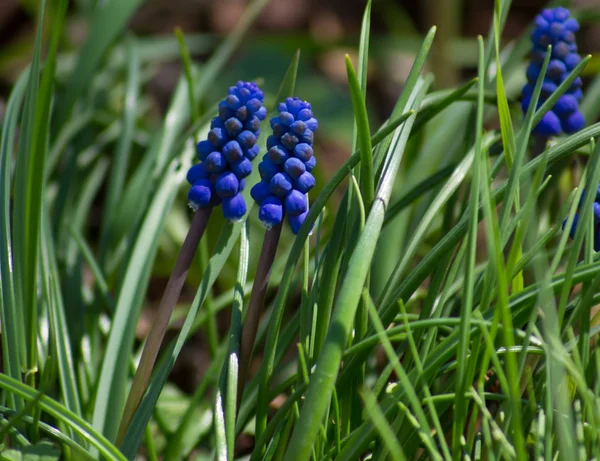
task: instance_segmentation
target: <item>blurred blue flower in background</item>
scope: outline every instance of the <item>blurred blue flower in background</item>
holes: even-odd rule
[[[600,251],[600,186],[597,187],[595,199],[593,203],[594,237],[594,251]],[[580,210],[578,209],[574,217],[573,223],[569,232],[570,239],[574,239],[580,217]],[[583,191],[579,204],[579,208],[582,206],[585,195],[585,190]],[[565,219],[562,225],[563,229],[566,227],[567,219]]]
[[[315,185],[315,179],[311,172],[317,163],[313,153],[313,143],[314,133],[319,125],[313,115],[310,103],[294,98],[288,98],[278,105],[279,114],[271,119],[270,123],[273,133],[267,140],[267,151],[258,167],[262,180],[252,188],[251,195],[259,205],[259,218],[268,230],[282,222],[284,215],[288,215],[288,220],[293,233],[297,234],[308,213],[308,199],[307,194]]]
[[[540,74],[542,65],[549,45],[552,45],[552,53],[543,84],[538,104],[538,109],[566,78],[569,74],[581,61],[575,40],[575,34],[579,29],[579,24],[575,19],[570,17],[569,11],[561,7],[551,9],[544,9],[535,19],[535,25],[531,37],[533,48],[531,55],[531,61],[527,69],[527,78],[528,82],[523,89],[521,102],[523,113],[528,112],[535,84]],[[579,103],[582,97],[581,79],[577,78],[564,95],[560,97],[558,101],[551,110],[546,113],[534,130],[538,134],[544,136],[559,135],[562,131],[569,134],[581,130],[585,125],[585,120],[579,109]]]
[[[245,178],[252,173],[251,161],[257,156],[260,149],[256,143],[260,133],[260,122],[266,118],[267,111],[263,104],[265,96],[255,83],[240,82],[229,88],[227,98],[219,103],[219,115],[212,119],[207,139],[199,142],[197,146],[197,153],[201,163],[192,166],[188,172],[187,179],[191,186],[188,196],[190,206],[193,210],[221,204],[225,218],[234,221],[240,220],[245,214],[247,209],[245,201],[241,194],[245,185]]]

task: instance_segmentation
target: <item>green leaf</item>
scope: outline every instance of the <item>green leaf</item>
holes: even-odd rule
[[[60,452],[51,444],[47,442],[43,442],[25,447],[19,450],[12,449],[4,451],[0,454],[0,459],[4,461],[55,461],[60,459]]]

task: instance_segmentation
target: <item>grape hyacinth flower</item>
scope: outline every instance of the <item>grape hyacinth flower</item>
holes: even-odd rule
[[[256,143],[260,133],[260,122],[266,118],[267,111],[263,105],[264,95],[255,83],[240,82],[229,88],[227,98],[220,102],[218,116],[212,119],[207,139],[197,143],[197,153],[201,162],[191,167],[187,174],[187,179],[191,186],[188,196],[190,206],[194,211],[192,222],[169,279],[143,350],[126,403],[117,438],[121,441],[130,424],[145,391],[169,322],[174,308],[177,302],[197,248],[205,229],[214,206],[222,205],[223,215],[230,221],[238,221],[246,214],[246,203],[241,193],[245,185],[245,179],[252,171],[251,161],[258,155],[259,148]]]
[[[247,378],[257,331],[272,267],[285,215],[294,234],[298,233],[308,214],[308,192],[315,186],[315,179],[311,172],[316,164],[313,149],[314,132],[318,129],[318,122],[313,116],[310,104],[297,98],[289,97],[278,106],[278,114],[270,122],[273,133],[267,140],[267,151],[259,165],[260,180],[251,190],[251,196],[259,205],[259,218],[267,230],[265,234],[252,290],[242,330],[238,376],[237,399],[239,404]]]
[[[531,35],[531,39],[533,46],[530,63],[526,73],[528,83],[523,87],[521,105],[524,114],[528,110],[536,82],[540,74],[548,46],[552,45],[552,53],[544,79],[538,105],[538,109],[566,78],[569,74],[580,62],[581,58],[577,51],[575,34],[579,29],[579,24],[575,19],[571,18],[568,10],[561,7],[551,9],[544,9],[535,19],[535,28]],[[582,129],[586,125],[582,114],[579,110],[579,103],[582,98],[581,79],[577,78],[571,85],[567,92],[561,96],[552,109],[547,112],[539,123],[534,129],[534,133],[546,137],[558,135],[562,132],[572,134]]]
[[[188,172],[187,179],[191,186],[188,196],[190,206],[194,211],[203,208],[221,205],[225,218],[231,221],[239,221],[245,214],[247,209],[245,201],[241,193],[244,189],[245,179],[252,171],[251,162],[257,157],[259,150],[257,140],[260,134],[260,124],[266,117],[267,112],[263,104],[265,96],[255,83],[240,82],[229,88],[227,98],[219,103],[219,115],[212,119],[207,139],[199,142],[197,146],[197,152],[200,163],[193,166]]]
[[[593,210],[594,232],[594,251],[600,251],[600,186],[598,186],[593,204],[592,203]],[[571,239],[574,239],[580,217],[580,212],[579,208],[575,214],[573,222],[570,230],[569,231],[569,235]],[[582,206],[585,194],[585,190],[582,195],[579,203],[579,207]],[[567,223],[567,219],[565,219],[562,226],[564,230]]]
[[[307,194],[315,185],[315,179],[311,172],[317,163],[313,153],[313,143],[314,133],[319,125],[313,115],[310,103],[294,98],[287,98],[285,102],[279,104],[279,114],[271,119],[270,123],[273,133],[267,140],[267,152],[259,165],[259,170],[262,180],[251,189],[252,198],[259,204],[259,218],[268,230],[281,223],[286,214],[293,234],[297,234],[308,213],[308,201]]]

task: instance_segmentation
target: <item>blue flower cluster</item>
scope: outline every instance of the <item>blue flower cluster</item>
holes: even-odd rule
[[[313,153],[313,138],[319,124],[313,116],[310,104],[297,98],[287,98],[285,102],[278,105],[279,114],[270,120],[273,133],[267,140],[267,151],[258,167],[262,179],[251,189],[251,195],[260,206],[259,218],[268,230],[282,222],[284,215],[288,214],[288,220],[293,233],[297,234],[308,213],[308,200],[307,193],[315,186],[315,179],[311,172],[317,163]]]
[[[593,204],[594,234],[594,251],[600,251],[600,186],[598,186],[596,193],[595,200]],[[572,239],[574,239],[577,228],[578,223],[580,216],[579,208],[574,216],[574,220],[571,228],[569,234]],[[581,207],[584,199],[585,191],[584,191],[581,197],[579,205]],[[566,225],[566,218],[563,222],[563,230]]]
[[[266,118],[267,112],[263,104],[265,96],[255,83],[240,82],[229,88],[227,98],[219,103],[219,115],[211,120],[211,128],[206,139],[197,144],[197,154],[201,162],[191,167],[187,175],[187,180],[192,186],[188,195],[190,207],[195,210],[221,204],[225,218],[232,221],[239,221],[245,214],[247,209],[245,201],[241,193],[245,185],[245,178],[252,173],[251,161],[257,156],[260,150],[257,142],[260,132],[260,122]]]
[[[575,40],[575,34],[579,29],[579,24],[575,19],[570,17],[569,10],[559,7],[552,9],[545,9],[535,19],[535,27],[531,37],[533,48],[531,56],[531,61],[527,69],[527,78],[528,82],[523,89],[522,100],[522,111],[526,113],[531,101],[533,90],[541,70],[548,46],[552,45],[552,54],[543,83],[538,108],[557,88],[580,62],[581,58],[577,52],[577,46]],[[558,135],[563,131],[567,133],[573,133],[582,129],[585,125],[585,121],[579,109],[579,103],[582,97],[581,87],[583,82],[578,77],[565,94],[561,96],[555,106],[547,113],[533,131],[544,136]]]

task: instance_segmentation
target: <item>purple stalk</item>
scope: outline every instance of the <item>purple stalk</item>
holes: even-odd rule
[[[202,208],[195,212],[190,228],[182,246],[173,270],[169,279],[143,350],[139,365],[136,371],[127,400],[117,436],[117,444],[120,444],[138,408],[140,402],[147,388],[148,382],[155,363],[173,311],[179,297],[199,243],[208,223],[213,207]]]

